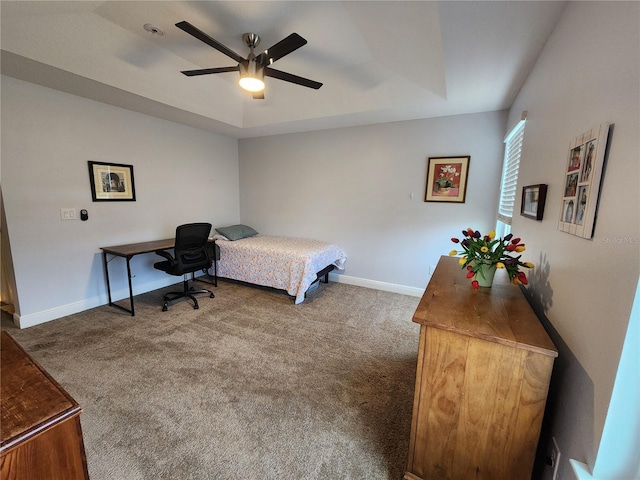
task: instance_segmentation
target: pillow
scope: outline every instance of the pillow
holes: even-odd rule
[[[219,241],[217,240],[225,241],[229,241],[229,239],[223,235],[217,234],[216,234],[209,238],[212,240]]]
[[[259,233],[249,226],[239,224],[226,227],[221,227],[215,229],[218,233],[226,237],[231,241],[249,237],[254,236]]]

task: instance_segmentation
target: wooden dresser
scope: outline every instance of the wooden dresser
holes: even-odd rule
[[[16,342],[6,331],[1,332],[0,422],[0,479],[5,480],[72,480],[89,478],[80,422],[81,409],[76,401],[55,382]]]
[[[440,260],[412,320],[421,325],[410,441],[406,480],[525,480],[531,477],[556,349],[520,289],[510,283],[505,270],[498,270],[492,287],[473,290],[456,258],[443,256]]]

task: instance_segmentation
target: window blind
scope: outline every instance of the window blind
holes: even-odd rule
[[[497,218],[502,222],[508,225],[511,225],[515,204],[520,159],[521,155],[525,122],[523,118],[505,138],[505,155],[501,183]]]

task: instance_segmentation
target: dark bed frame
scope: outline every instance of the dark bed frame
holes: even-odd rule
[[[335,269],[335,265],[331,264],[323,269],[319,272],[316,273],[317,277],[315,281],[311,284],[309,288],[314,284],[318,282],[327,284],[328,282],[329,284],[329,276],[328,278],[329,273]]]

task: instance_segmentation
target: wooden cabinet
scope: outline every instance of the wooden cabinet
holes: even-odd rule
[[[504,270],[498,270],[492,287],[474,291],[455,257],[442,257],[414,314],[413,321],[421,324],[409,453],[405,480],[498,480],[525,480],[531,477],[556,349],[520,289],[510,283]]]
[[[0,477],[4,480],[74,480],[89,478],[80,422],[81,409],[76,401],[55,382],[15,341],[7,332],[3,331],[1,335],[0,421]]]

